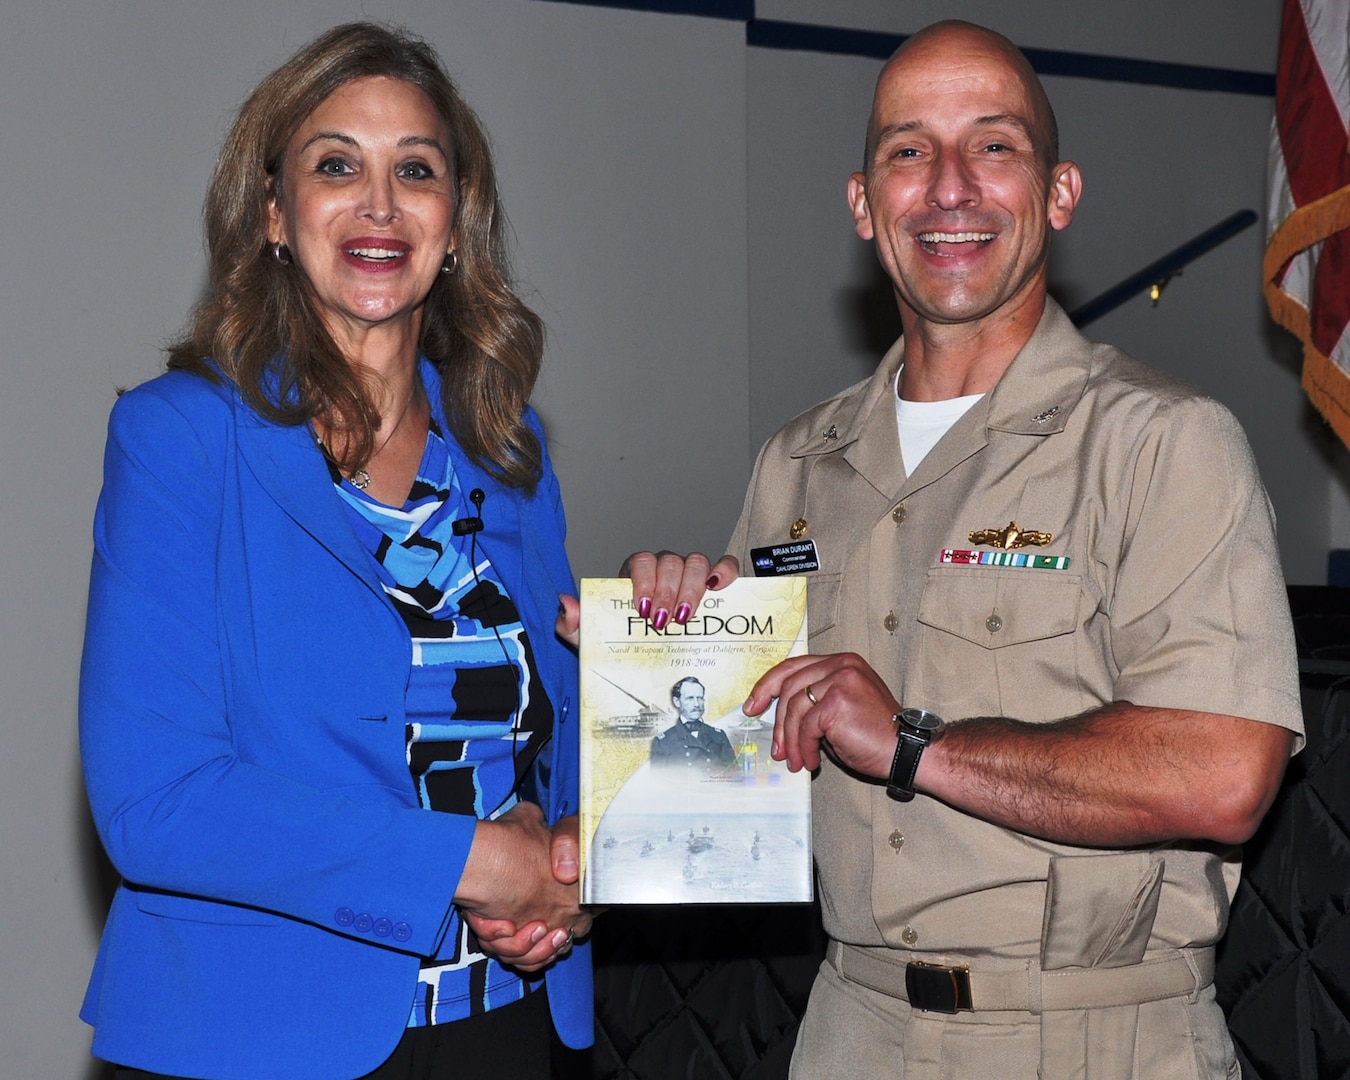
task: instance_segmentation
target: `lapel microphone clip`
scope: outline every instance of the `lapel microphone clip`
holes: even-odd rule
[[[452,521],[452,531],[455,536],[462,536],[476,533],[484,530],[484,525],[481,515],[481,509],[486,496],[481,488],[473,488],[468,496],[475,508],[476,514],[472,516]]]

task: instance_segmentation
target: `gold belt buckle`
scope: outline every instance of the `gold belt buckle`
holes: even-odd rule
[[[964,965],[951,966],[915,961],[907,963],[905,977],[907,997],[911,1006],[922,1011],[952,1014],[962,1011],[973,1011],[969,967]]]

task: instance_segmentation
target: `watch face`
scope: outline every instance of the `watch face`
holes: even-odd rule
[[[900,715],[904,723],[923,732],[934,733],[942,729],[944,725],[942,719],[936,714],[919,708],[905,708]]]

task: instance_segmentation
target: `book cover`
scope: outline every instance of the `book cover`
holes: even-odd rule
[[[740,708],[758,678],[780,660],[806,652],[806,583],[802,577],[741,578],[723,590],[707,594],[687,623],[656,630],[635,611],[629,579],[583,579],[581,583],[581,790],[580,825],[583,902],[593,904],[717,903],[772,903],[810,901],[812,892],[809,774],[791,772],[770,757],[773,706],[760,717],[747,717]]]

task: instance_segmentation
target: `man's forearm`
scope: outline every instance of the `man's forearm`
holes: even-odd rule
[[[1119,847],[1189,838],[1239,844],[1255,830],[1276,792],[1290,749],[1289,731],[1256,721],[1217,714],[1145,707],[1122,702],[1051,724],[1029,724],[1005,718],[977,718],[950,724],[944,737],[926,750],[916,780],[920,790],[977,816],[1015,830],[1066,843]]]

